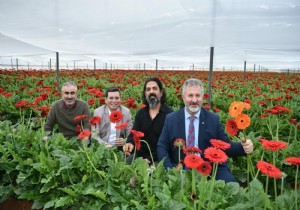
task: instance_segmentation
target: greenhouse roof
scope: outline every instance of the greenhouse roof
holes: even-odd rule
[[[127,67],[147,64],[154,66],[157,58],[159,65],[166,67],[179,66],[184,67],[192,65],[209,68],[210,47],[214,47],[214,66],[221,68],[237,67],[242,68],[246,60],[248,66],[259,65],[274,69],[290,68],[299,69],[300,65],[300,1],[296,0],[196,0],[60,0],[11,0],[7,1],[1,0],[0,5],[0,64],[13,62],[18,57],[19,62],[45,64],[51,59],[55,59],[55,52],[59,52],[61,65],[76,63],[88,64],[92,66],[94,59],[101,65],[105,63]]]

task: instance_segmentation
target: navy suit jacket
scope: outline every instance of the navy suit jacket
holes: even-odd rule
[[[185,119],[184,108],[175,112],[168,114],[165,121],[164,126],[157,145],[158,160],[160,161],[165,158],[164,164],[165,168],[172,168],[178,164],[178,148],[174,146],[174,141],[178,138],[187,139],[185,132]],[[203,108],[201,108],[200,119],[199,123],[198,142],[199,148],[203,153],[205,149],[211,146],[210,139],[217,139],[225,141],[231,145],[230,149],[225,151],[227,155],[232,157],[246,155],[244,151],[240,142],[233,142],[229,140],[220,121],[219,116],[217,114],[210,112]],[[227,167],[226,163],[222,163],[224,164],[219,164],[218,168]],[[180,153],[182,161],[184,159],[184,155],[182,151]]]

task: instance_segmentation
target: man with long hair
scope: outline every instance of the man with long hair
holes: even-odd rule
[[[132,129],[144,133],[144,137],[142,139],[148,143],[150,147],[150,151],[145,143],[141,143],[141,148],[136,152],[137,157],[141,157],[149,163],[153,162],[152,161],[150,153],[151,152],[155,163],[158,159],[157,158],[156,146],[164,124],[165,119],[167,114],[171,113],[173,110],[166,105],[166,93],[162,83],[158,78],[149,78],[145,83],[143,89],[142,97],[145,107],[141,108],[136,114],[134,124]],[[133,155],[131,154],[134,150],[134,141],[133,136],[131,133],[128,137],[127,142],[123,147],[123,151],[128,155],[127,162],[130,163]]]

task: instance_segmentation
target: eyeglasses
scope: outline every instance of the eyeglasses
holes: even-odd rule
[[[71,92],[65,91],[67,92],[63,92],[64,94],[69,95],[70,94],[71,95],[75,95],[77,93],[73,91]]]

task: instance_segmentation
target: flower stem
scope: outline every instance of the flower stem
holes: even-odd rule
[[[180,163],[180,152],[181,146],[178,146],[178,163]]]
[[[192,194],[195,194],[196,196],[196,192],[195,179],[195,170],[193,167],[192,172]],[[194,209],[196,209],[196,199],[194,199]]]
[[[265,192],[267,196],[268,194],[268,188],[269,176],[266,176],[266,185]],[[265,197],[265,202],[264,209],[266,209],[266,204],[267,202]]]
[[[284,183],[284,179],[282,175],[281,180],[281,197],[283,195]]]
[[[150,147],[148,143],[144,140],[139,140],[142,142],[146,143],[147,146],[151,157],[152,164],[154,165],[154,161]]]
[[[279,133],[278,135],[279,131],[279,122],[277,117],[276,119],[276,124],[277,122],[276,126],[277,124],[276,131],[276,138],[278,141],[279,137]]]
[[[275,197],[274,201],[277,197],[277,191],[276,182],[276,178],[274,178],[274,199]],[[277,209],[277,202],[275,202],[276,208],[274,209]]]
[[[297,165],[295,179],[295,184],[294,188],[295,192],[295,202],[296,208],[294,209],[298,209],[297,201],[298,193],[297,195],[298,188],[297,190],[298,185],[297,181],[298,177],[299,165]]]
[[[131,163],[134,161],[136,154],[136,146],[135,149]]]
[[[87,149],[86,142],[83,142],[84,148],[84,150],[89,161],[93,169],[96,171],[100,178],[102,178],[101,173],[100,175],[99,170],[97,170],[90,158],[87,152]]]
[[[218,165],[218,163],[214,163],[213,166],[213,170],[211,183],[209,195],[208,199],[209,197],[208,209],[210,209],[211,201],[212,199],[211,198],[213,191],[214,184],[216,176]]]

